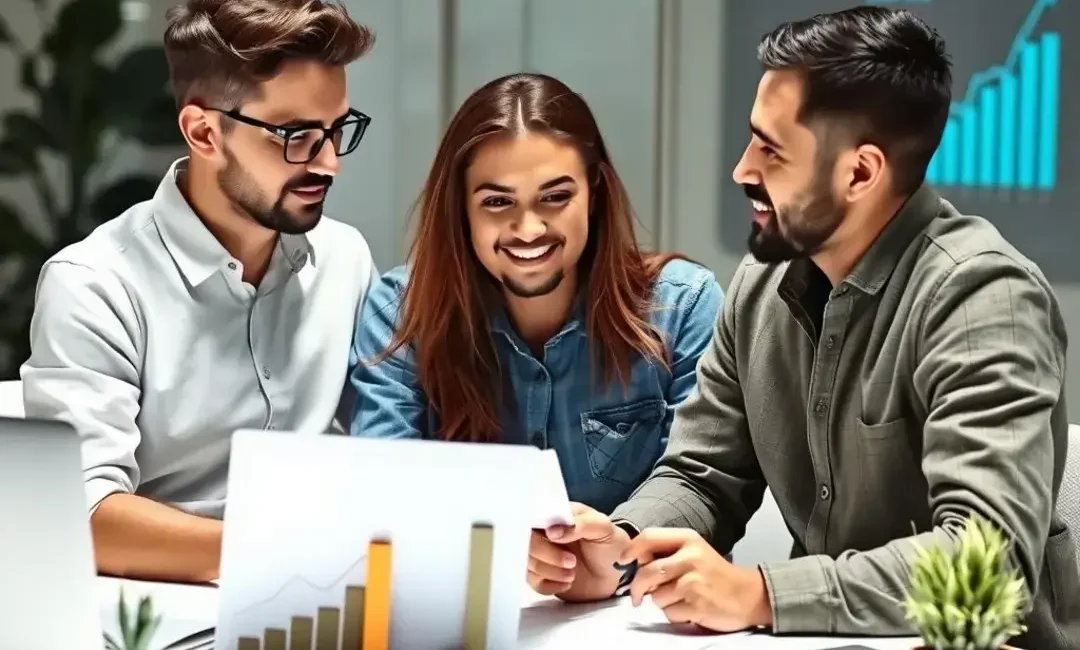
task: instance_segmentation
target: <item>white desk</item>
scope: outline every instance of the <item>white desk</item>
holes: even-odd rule
[[[634,609],[628,598],[583,605],[573,605],[539,596],[526,589],[520,627],[520,648],[528,650],[555,648],[598,648],[685,650],[821,650],[859,644],[873,650],[911,650],[920,644],[915,638],[883,639],[811,637],[777,637],[765,634],[744,633],[721,635],[679,629],[667,623],[659,609],[648,603]],[[119,587],[123,584],[129,605],[145,593],[153,596],[156,610],[164,615],[155,644],[150,650],[160,650],[162,645],[214,626],[217,614],[218,593],[216,588],[118,580],[98,577],[100,604],[105,631],[116,630],[115,605]]]

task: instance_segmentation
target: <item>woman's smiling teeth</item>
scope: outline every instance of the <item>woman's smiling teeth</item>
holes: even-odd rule
[[[522,260],[534,260],[543,256],[554,248],[555,244],[547,244],[547,245],[532,247],[504,247],[504,249],[510,257]]]

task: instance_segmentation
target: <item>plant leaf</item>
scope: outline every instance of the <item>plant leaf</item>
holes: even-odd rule
[[[33,254],[43,248],[43,244],[27,229],[16,208],[0,197],[0,231],[3,235],[0,239],[0,256]]]
[[[24,151],[28,153],[34,153],[43,148],[57,148],[52,134],[39,118],[23,110],[10,110],[3,117],[3,123],[5,131],[5,139],[16,144]]]
[[[20,61],[20,86],[24,89],[34,93],[39,93],[41,90],[41,85],[38,76],[38,61],[35,55],[31,54],[25,54]]]
[[[118,216],[138,203],[152,199],[162,179],[154,177],[141,175],[131,175],[119,179],[99,191],[90,202],[93,219],[99,224]]]
[[[160,96],[168,94],[169,70],[164,50],[160,45],[147,45],[129,51],[109,73],[105,95],[108,99],[108,111],[121,122],[141,118],[143,112],[151,108]]]
[[[121,633],[122,641],[126,648],[130,644],[130,629],[129,614],[123,588],[121,585],[120,589],[118,606],[119,622]]]
[[[22,175],[34,171],[36,162],[33,158],[29,157],[14,144],[10,142],[0,140],[0,176],[9,176]]]
[[[129,123],[124,130],[125,135],[133,138],[144,145],[155,147],[180,145],[184,143],[178,124],[178,115],[173,98],[165,93],[161,93],[142,113],[139,119]]]
[[[62,7],[52,26],[43,39],[42,49],[58,61],[66,61],[92,58],[100,48],[110,42],[119,32],[122,26],[120,0],[71,0]]]
[[[0,44],[7,44],[14,43],[13,34],[9,26],[3,16],[0,14]]]

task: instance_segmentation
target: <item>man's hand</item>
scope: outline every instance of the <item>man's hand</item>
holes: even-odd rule
[[[720,632],[730,632],[758,626],[769,626],[772,622],[771,608],[764,578],[758,569],[737,567],[729,563],[697,533],[691,530],[655,528],[645,530],[634,539],[618,561],[623,564],[636,560],[640,566],[630,588],[633,605],[639,606],[647,594],[662,611],[672,623],[692,623]]]
[[[574,521],[572,526],[555,526],[543,531],[533,531],[530,543],[527,580],[531,587],[540,594],[556,596],[566,601],[581,602],[601,600],[612,596],[623,573],[614,568],[614,563],[630,542],[626,532],[613,524],[608,517],[584,505],[575,503],[572,507]]]

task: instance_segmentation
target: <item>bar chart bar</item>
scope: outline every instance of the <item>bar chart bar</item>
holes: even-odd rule
[[[238,639],[237,650],[260,650],[260,643],[258,639],[247,637],[241,637]]]
[[[937,184],[941,182],[941,162],[940,147],[932,157],[928,166],[926,174],[926,181],[932,184]]]
[[[1042,34],[1040,45],[1040,91],[1041,118],[1039,125],[1039,155],[1037,185],[1040,190],[1052,190],[1056,183],[1057,148],[1059,114],[1058,116],[1061,55],[1060,34],[1049,32]]]
[[[979,121],[979,173],[978,184],[983,187],[995,187],[997,180],[997,138],[1002,126],[998,118],[999,96],[998,89],[992,86],[988,86],[983,88],[980,94]]]
[[[941,161],[941,182],[946,185],[956,185],[960,175],[960,127],[955,117],[950,117],[946,123],[940,147]]]
[[[470,548],[465,618],[465,631],[464,646],[465,650],[486,650],[492,579],[492,563],[494,544],[494,531],[490,525],[477,524],[472,527]]]
[[[312,639],[314,629],[312,617],[298,616],[294,616],[291,620],[291,625],[289,637],[289,650],[311,650]]]
[[[264,650],[287,650],[287,635],[286,630],[277,628],[267,628],[264,634]]]
[[[346,586],[344,620],[342,627],[342,635],[341,650],[363,650],[362,643],[365,590],[364,586]]]
[[[317,613],[316,636],[315,650],[339,650],[338,643],[338,634],[340,622],[340,611],[336,608],[320,607]]]
[[[1018,126],[1017,121],[1018,88],[1017,77],[1013,74],[1004,74],[1000,79],[999,86],[1001,101],[1001,112],[1000,119],[1001,123],[999,157],[999,173],[998,177],[1000,185],[1004,187],[1013,187],[1016,182],[1016,138]]]
[[[977,132],[978,118],[975,107],[970,105],[964,105],[960,110],[961,138],[961,163],[960,184],[967,186],[975,186],[977,179],[977,152],[978,136]]]
[[[1028,190],[1033,189],[1036,178],[1036,161],[1038,105],[1039,57],[1039,45],[1027,42],[1022,48],[1020,60],[1020,105],[1019,128],[1019,159],[1018,184],[1021,189]]]
[[[364,607],[363,642],[363,650],[389,650],[389,643],[391,600],[392,548],[390,541],[374,540],[369,544],[366,595]]]

